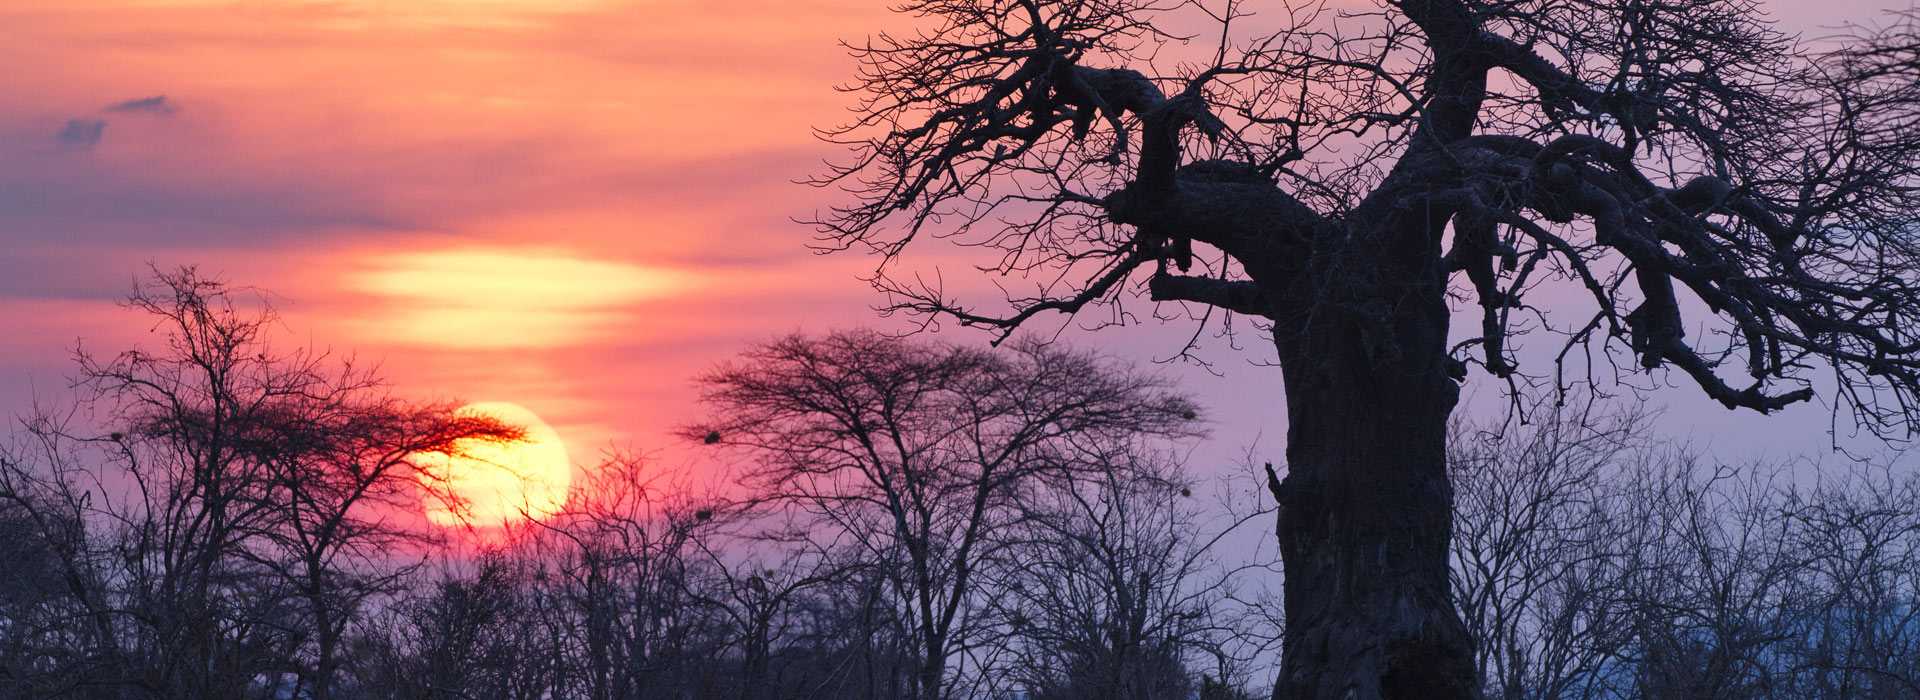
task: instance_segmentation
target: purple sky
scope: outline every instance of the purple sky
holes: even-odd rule
[[[692,415],[688,376],[753,340],[778,333],[880,323],[868,309],[878,299],[856,278],[872,260],[807,252],[808,229],[789,222],[823,203],[823,193],[791,183],[836,152],[813,139],[809,128],[839,122],[849,98],[831,90],[852,68],[833,41],[898,24],[876,1],[812,0],[793,2],[427,0],[423,2],[252,3],[98,0],[53,3],[1,0],[0,93],[0,318],[0,411],[62,397],[74,342],[109,351],[142,341],[146,328],[112,305],[147,264],[197,264],[231,282],[271,289],[291,341],[340,348],[380,361],[399,388],[414,395],[519,402],[555,424],[580,462],[611,442],[677,454],[665,431]],[[1214,474],[1253,444],[1277,462],[1284,428],[1277,370],[1250,364],[1272,357],[1263,339],[1245,333],[1239,353],[1214,343],[1206,353],[1223,377],[1187,365],[1165,366],[1218,415],[1214,440],[1193,453],[1196,471]],[[1656,395],[1671,411],[1668,429],[1735,457],[1817,453],[1826,447],[1827,409],[1806,405],[1771,418],[1729,413],[1682,385]],[[1784,25],[1811,34],[1908,4],[1890,0],[1771,1]],[[1146,361],[1171,354],[1192,328],[1153,324],[1090,335],[1068,328],[1062,337]],[[1498,387],[1482,379],[1469,388],[1476,411],[1498,405]],[[978,343],[983,336],[950,331],[940,337]]]

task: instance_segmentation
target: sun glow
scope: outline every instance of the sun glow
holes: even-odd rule
[[[505,402],[481,402],[461,407],[460,414],[489,417],[524,430],[524,440],[505,443],[480,440],[461,441],[452,455],[431,454],[423,456],[424,468],[436,482],[424,500],[425,514],[431,523],[444,526],[500,527],[532,519],[546,519],[563,508],[571,479],[571,465],[566,449],[558,434],[534,413],[521,406]]]
[[[411,344],[443,346],[469,350],[560,347],[576,344],[629,325],[631,305],[671,294],[687,285],[685,275],[666,269],[578,257],[554,251],[506,249],[453,249],[379,256],[350,281],[358,290],[383,298],[385,308],[375,322],[374,335]]]

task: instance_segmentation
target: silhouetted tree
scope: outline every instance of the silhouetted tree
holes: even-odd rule
[[[1456,514],[1455,583],[1465,620],[1480,646],[1476,659],[1490,695],[1507,700],[1711,698],[1763,700],[1907,697],[1920,693],[1920,474],[1878,466],[1850,465],[1807,486],[1777,465],[1730,466],[1647,437],[1640,428],[1656,417],[1642,411],[1566,410],[1528,426],[1493,432],[1462,430],[1449,455],[1461,498]]]
[[[1150,299],[1253,317],[1271,334],[1285,378],[1288,472],[1277,490],[1288,616],[1277,698],[1468,698],[1478,694],[1471,641],[1450,598],[1447,569],[1451,498],[1445,463],[1447,420],[1471,366],[1518,383],[1520,333],[1556,331],[1568,341],[1558,358],[1590,358],[1587,375],[1624,355],[1647,372],[1671,367],[1724,406],[1769,412],[1812,398],[1811,376],[1832,376],[1834,405],[1879,434],[1902,435],[1920,410],[1920,236],[1920,102],[1914,32],[1905,24],[1824,53],[1776,30],[1753,0],[1381,0],[1373,10],[1335,11],[1318,3],[1274,1],[1272,17],[1248,18],[1251,3],[1138,0],[913,0],[902,7],[922,28],[856,43],[858,117],[824,136],[852,153],[819,182],[846,187],[855,201],[818,218],[823,246],[882,255],[874,280],[894,310],[1010,333],[1038,315],[1117,303],[1143,286]],[[933,236],[977,250],[1006,297],[1004,310],[968,304],[900,260],[904,250]],[[1586,313],[1557,323],[1529,302],[1556,280],[1593,304]],[[1480,307],[1482,322],[1457,338],[1450,327],[1452,292]],[[1204,55],[1178,48],[1191,41],[1213,41]],[[1712,331],[1688,338],[1689,317]],[[1190,18],[1215,23],[1181,35]]]
[[[341,638],[370,597],[390,591],[409,564],[392,556],[391,545],[418,535],[393,523],[391,508],[412,508],[420,492],[435,485],[411,460],[418,453],[454,450],[461,439],[513,440],[519,433],[492,420],[455,416],[450,406],[413,404],[393,399],[370,374],[316,352],[276,353],[269,342],[272,312],[244,312],[225,285],[186,270],[162,273],[138,287],[126,305],[150,319],[162,346],[128,351],[103,359],[81,349],[77,354],[82,404],[99,424],[76,429],[68,418],[43,413],[27,422],[22,448],[0,459],[0,505],[24,529],[45,575],[57,578],[75,639],[68,660],[41,670],[52,688],[98,687],[108,694],[135,690],[156,697],[246,697],[291,676],[295,695],[330,696]]]
[[[547,592],[528,585],[528,571],[503,551],[479,553],[467,571],[453,571],[431,580],[389,610],[375,649],[362,654],[372,657],[362,672],[372,682],[362,683],[364,697],[398,697],[428,700],[481,697],[502,700],[530,700],[552,696],[561,670],[555,665],[556,653],[538,618],[539,595]]]
[[[97,626],[104,618],[93,614],[99,607],[76,597],[100,591],[98,573],[78,560],[74,553],[86,551],[87,531],[78,514],[40,493],[16,494],[15,464],[4,463],[16,455],[0,454],[0,532],[0,591],[0,697],[70,694],[88,685],[87,675],[117,671],[109,654],[110,630]]]
[[[989,574],[990,604],[1006,622],[1004,672],[1013,686],[1029,689],[1036,700],[1154,700],[1187,697],[1200,679],[1188,677],[1190,661],[1213,661],[1209,671],[1236,671],[1239,660],[1226,647],[1239,630],[1228,602],[1227,572],[1212,559],[1211,547],[1224,533],[1208,533],[1188,482],[1182,481],[1178,468],[1162,456],[1121,441],[1085,456],[1093,464],[1020,492],[1022,516],[1008,526],[1012,543]]]
[[[905,341],[870,332],[843,332],[819,338],[788,337],[755,348],[702,378],[703,396],[714,418],[685,430],[686,437],[738,450],[749,458],[742,479],[760,501],[780,504],[809,520],[802,529],[837,542],[849,565],[866,568],[881,581],[914,656],[909,695],[920,700],[947,699],[962,654],[985,641],[980,569],[1003,555],[1009,524],[1020,516],[1018,490],[1046,472],[1086,466],[1077,456],[1102,440],[1193,436],[1197,409],[1185,399],[1168,393],[1164,382],[1113,366],[1095,357],[1027,343],[999,353]]]
[[[637,456],[621,454],[594,466],[565,507],[546,522],[533,524],[516,548],[539,575],[527,597],[556,603],[566,659],[560,664],[565,670],[553,692],[560,695],[602,699],[677,695],[724,678],[726,689],[751,688],[757,679],[721,670],[725,654],[750,644],[743,638],[747,626],[725,617],[732,610],[716,604],[713,589],[732,574],[712,555],[707,540],[727,513],[679,485],[655,483],[662,478]],[[718,688],[706,697],[724,697]]]
[[[1465,621],[1476,641],[1476,663],[1489,697],[1504,699],[1579,697],[1595,685],[1594,679],[1624,667],[1618,658],[1632,638],[1630,611],[1621,592],[1632,578],[1647,573],[1632,548],[1643,543],[1639,523],[1616,513],[1618,487],[1610,484],[1638,462],[1653,459],[1644,432],[1651,419],[1638,409],[1615,412],[1593,402],[1578,402],[1558,410],[1549,399],[1533,407],[1534,422],[1487,432],[1460,427],[1449,443],[1449,466],[1457,496],[1452,547],[1454,592]]]

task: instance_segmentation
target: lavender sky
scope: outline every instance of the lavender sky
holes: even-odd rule
[[[809,131],[842,120],[851,98],[832,89],[853,67],[835,42],[901,23],[877,0],[732,1],[458,0],[215,3],[171,0],[0,0],[0,185],[0,409],[10,414],[63,397],[74,343],[109,351],[144,342],[148,328],[113,305],[147,265],[195,264],[228,282],[270,289],[290,342],[334,348],[380,364],[399,390],[419,397],[515,401],[549,420],[583,463],[610,443],[657,451],[667,463],[695,462],[666,432],[695,414],[689,377],[752,341],[780,333],[886,323],[869,310],[878,300],[858,278],[872,259],[810,254],[808,229],[790,221],[832,201],[831,194],[794,184],[835,152]],[[1284,427],[1277,370],[1252,364],[1272,357],[1261,338],[1245,334],[1241,351],[1210,343],[1214,373],[1189,365],[1164,366],[1218,416],[1213,439],[1192,454],[1196,472],[1219,473],[1251,447],[1277,461]],[[1734,457],[1821,453],[1828,445],[1828,410],[1813,404],[1770,418],[1728,413],[1681,385],[1656,397],[1671,410],[1668,430]],[[1784,26],[1814,36],[1907,4],[1905,0],[1771,1]],[[1146,361],[1171,355],[1192,327],[1152,324],[1089,335],[1068,323],[1060,337]],[[1497,405],[1497,387],[1482,380],[1469,390],[1476,411]],[[982,335],[950,330],[940,338],[984,343]]]

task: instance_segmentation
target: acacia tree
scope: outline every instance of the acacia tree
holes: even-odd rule
[[[1276,697],[1474,697],[1472,645],[1448,594],[1449,485],[1445,465],[1447,419],[1473,366],[1507,382],[1524,382],[1514,338],[1554,331],[1566,341],[1549,370],[1562,387],[1605,370],[1675,371],[1726,407],[1770,412],[1813,397],[1811,376],[1832,376],[1833,405],[1878,434],[1900,436],[1920,409],[1920,284],[1916,284],[1920,104],[1914,30],[1905,22],[1825,53],[1775,29],[1753,0],[1379,0],[1371,11],[1332,11],[1317,3],[1273,0],[1257,18],[1238,0],[917,0],[904,5],[923,27],[855,44],[857,118],[824,136],[852,153],[816,183],[844,187],[853,200],[816,218],[826,248],[867,250],[884,258],[872,280],[893,310],[993,329],[1003,338],[1040,315],[1116,307],[1141,293],[1206,320],[1250,316],[1271,335],[1283,374],[1288,419],[1287,476],[1277,489],[1288,626]],[[1004,300],[970,303],[899,259],[933,237],[979,251]],[[1452,291],[1483,316],[1464,334],[1450,328]],[[1576,292],[1547,314],[1532,292],[1556,285]],[[1214,24],[1179,37],[1189,18]],[[1689,322],[1713,331],[1688,338]]]
[[[1190,437],[1197,409],[1157,379],[1113,367],[1093,356],[1026,343],[1005,354],[913,342],[869,332],[844,332],[820,338],[789,337],[754,348],[739,363],[724,365],[701,379],[703,398],[713,411],[711,422],[686,428],[686,436],[752,456],[741,476],[760,502],[780,506],[804,520],[800,529],[829,543],[820,547],[842,553],[850,567],[868,569],[881,581],[912,646],[915,667],[907,683],[915,700],[941,700],[952,695],[953,674],[966,670],[954,662],[984,642],[983,568],[1009,552],[1007,537],[1022,514],[1016,496],[1043,475],[1071,469],[1108,440]]]
[[[372,597],[392,590],[411,567],[394,552],[396,542],[423,537],[392,517],[426,490],[438,490],[432,474],[414,465],[419,453],[459,451],[463,440],[517,440],[520,432],[491,419],[456,415],[451,405],[410,403],[389,396],[376,376],[315,351],[279,352],[269,343],[274,317],[270,309],[251,313],[232,288],[185,268],[156,274],[136,288],[125,305],[151,322],[158,346],[101,356],[78,350],[80,404],[97,424],[75,429],[71,417],[43,413],[24,422],[20,449],[0,451],[0,510],[25,526],[63,585],[62,607],[73,615],[71,661],[46,670],[54,693],[69,687],[108,686],[164,697],[241,697],[275,678],[294,677],[293,695],[331,698],[344,634]]]
[[[371,599],[401,590],[415,565],[395,557],[407,544],[427,544],[428,535],[395,522],[394,514],[413,509],[423,487],[439,491],[439,477],[416,463],[421,454],[459,451],[463,441],[518,440],[519,430],[488,419],[458,415],[451,405],[410,403],[384,394],[376,377],[349,368],[342,374],[322,374],[314,367],[289,363],[307,373],[289,372],[286,397],[268,398],[256,410],[261,420],[248,448],[251,458],[270,464],[268,482],[261,485],[261,497],[276,513],[262,528],[246,533],[251,540],[244,554],[283,581],[301,601],[301,661],[296,667],[307,693],[317,700],[333,698],[348,626],[362,618]]]

